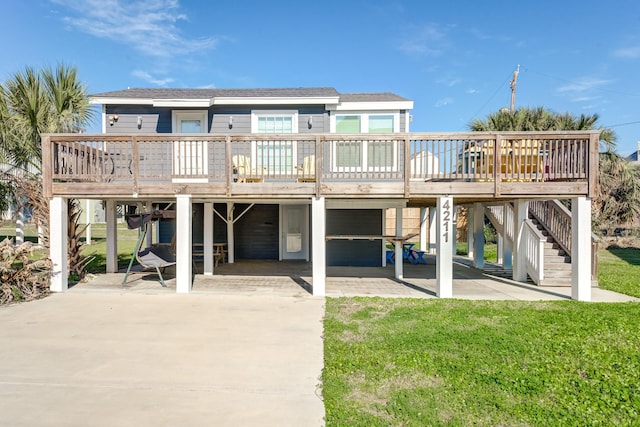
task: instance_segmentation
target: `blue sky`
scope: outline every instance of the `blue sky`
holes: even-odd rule
[[[5,41],[0,66],[0,81],[29,65],[37,68],[63,62],[77,67],[91,94],[131,87],[208,87],[227,88],[332,86],[340,92],[393,92],[414,101],[412,131],[465,131],[472,118],[481,118],[510,104],[509,81],[518,63],[521,67],[517,85],[516,106],[544,106],[558,112],[599,114],[601,125],[611,126],[618,136],[618,152],[626,156],[635,150],[640,136],[640,3],[635,0],[610,1],[536,1],[447,2],[376,0],[352,0],[312,2],[289,1],[99,0],[8,0],[0,16],[0,34]],[[88,131],[100,131],[97,123]]]

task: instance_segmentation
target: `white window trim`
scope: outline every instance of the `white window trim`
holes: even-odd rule
[[[203,133],[208,133],[208,110],[172,110],[172,133],[178,133],[179,125],[180,121],[183,120],[196,119],[200,120],[203,125]]]
[[[298,110],[251,110],[251,133],[258,133],[258,121],[259,117],[292,117],[292,133],[298,133]]]
[[[400,133],[400,111],[378,111],[374,112],[352,111],[341,111],[330,114],[330,133],[336,133],[336,116],[360,116],[361,120],[360,119],[361,126],[360,133],[369,133],[369,117],[374,116],[393,116],[394,120],[394,128],[392,133]]]
[[[332,172],[396,172],[398,168],[397,147],[397,141],[393,141],[393,162],[392,166],[384,167],[368,167],[368,141],[363,141],[362,149],[361,166],[349,167],[345,167],[337,166],[337,156],[338,148],[337,143],[339,142],[334,140],[332,154]],[[393,133],[400,133],[400,111],[381,111],[371,112],[349,111],[340,111],[339,113],[331,114],[330,119],[330,133],[336,133],[336,120],[337,116],[360,116],[360,133],[365,134],[369,133],[369,117],[376,116],[393,116]]]

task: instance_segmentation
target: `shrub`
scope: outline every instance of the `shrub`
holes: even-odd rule
[[[52,269],[52,262],[48,259],[35,259],[33,244],[28,241],[16,247],[10,238],[0,242],[0,305],[21,301],[33,300],[45,296],[49,293],[50,278]]]

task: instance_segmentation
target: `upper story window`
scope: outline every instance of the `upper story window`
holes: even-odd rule
[[[331,116],[330,124],[332,133],[395,133],[399,132],[399,121],[400,117],[398,112],[386,112],[382,113],[337,113]]]
[[[172,113],[172,128],[174,133],[204,133],[208,132],[208,120],[207,110],[174,110]]]
[[[251,114],[251,129],[252,133],[272,133],[276,134],[283,133],[298,133],[298,112],[294,110],[285,110],[281,111],[275,110],[271,111],[265,110],[254,110]]]

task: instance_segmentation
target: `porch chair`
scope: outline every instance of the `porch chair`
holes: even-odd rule
[[[263,182],[263,176],[259,175],[257,169],[252,167],[251,162],[251,158],[247,156],[243,155],[235,155],[231,157],[234,169],[234,173],[238,175],[237,182]],[[264,171],[266,168],[263,168]]]
[[[298,175],[297,182],[316,182],[315,165],[315,155],[304,156],[302,168],[301,166],[295,166],[298,171]]]
[[[162,286],[166,288],[166,284],[164,281],[161,270],[164,271],[165,268],[176,264],[175,258],[170,249],[170,248],[165,245],[146,247],[144,250],[136,252],[136,259],[141,266],[146,269],[154,268],[159,276],[159,280]]]

